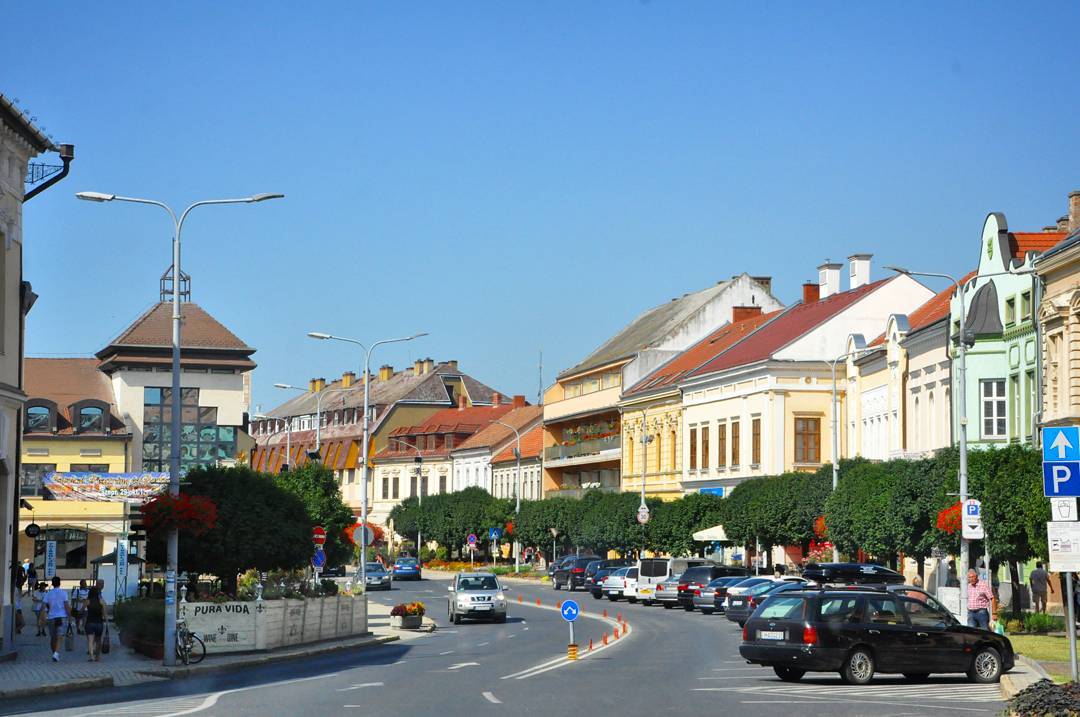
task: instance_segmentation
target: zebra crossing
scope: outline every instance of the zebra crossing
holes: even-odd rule
[[[210,706],[208,696],[204,695],[138,702],[105,708],[100,710],[80,713],[79,717],[107,717],[113,715],[120,717],[169,717],[192,714],[200,711]]]
[[[815,697],[842,697],[848,699],[870,698],[874,699],[923,700],[947,700],[953,702],[997,702],[1002,700],[1000,688],[997,684],[984,685],[958,682],[894,683],[872,684],[863,686],[849,685],[839,682],[833,683],[792,683],[719,687],[699,687],[696,691],[733,692],[760,694],[776,694]]]

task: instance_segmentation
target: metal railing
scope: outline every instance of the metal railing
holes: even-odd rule
[[[571,445],[558,445],[545,448],[544,453],[545,460],[556,460],[597,454],[609,450],[618,450],[621,446],[621,436],[615,435],[608,437],[584,441]]]

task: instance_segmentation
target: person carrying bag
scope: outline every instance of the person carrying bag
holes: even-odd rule
[[[99,588],[94,587],[89,590],[86,606],[86,614],[85,633],[87,637],[89,658],[90,661],[100,661],[100,654],[108,654],[110,647],[107,624],[105,617],[105,606]]]

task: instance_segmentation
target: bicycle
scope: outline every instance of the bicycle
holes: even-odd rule
[[[197,664],[204,659],[206,652],[205,645],[201,637],[187,628],[186,620],[178,617],[176,625],[176,649],[177,659],[186,665],[191,664]]]

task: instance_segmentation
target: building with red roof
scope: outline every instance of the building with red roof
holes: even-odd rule
[[[527,405],[523,396],[514,396],[513,409],[469,438],[451,453],[453,465],[453,490],[460,490],[470,486],[480,486],[498,498],[511,498],[516,496],[516,484],[496,479],[493,462],[496,456],[507,451],[513,452],[519,437],[542,424],[543,407]],[[535,470],[529,470],[527,476],[523,476],[522,498],[542,498],[538,462]]]

